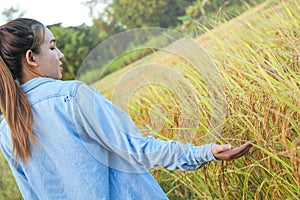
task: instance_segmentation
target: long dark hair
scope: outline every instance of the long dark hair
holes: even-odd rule
[[[30,157],[30,142],[36,143],[32,128],[33,122],[33,116],[30,104],[24,92],[20,87],[18,82],[23,79],[23,64],[27,50],[31,50],[36,53],[40,52],[39,45],[43,42],[45,29],[44,25],[37,21],[32,19],[22,18],[18,18],[0,26],[0,107],[9,126],[12,138],[12,155],[15,155],[16,161],[20,159],[27,161]]]

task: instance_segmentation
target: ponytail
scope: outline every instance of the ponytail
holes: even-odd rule
[[[29,159],[30,155],[30,142],[36,143],[36,141],[32,130],[33,120],[33,116],[30,104],[24,92],[19,85],[14,79],[9,69],[0,55],[0,107],[2,111],[7,122],[11,132],[12,142],[12,157],[15,153],[15,161],[17,161],[21,158],[25,162]]]
[[[22,81],[24,77],[23,70],[23,61],[27,50],[33,50],[38,54],[40,50],[40,46],[44,40],[44,36],[45,28],[43,24],[35,20],[26,18],[17,18],[19,19],[12,20],[0,27],[0,106],[11,132],[12,148],[11,156],[15,159],[15,163],[21,159],[25,162],[30,158],[30,151],[31,143],[36,144],[36,140],[33,131],[33,115],[30,104],[24,92],[16,81]]]

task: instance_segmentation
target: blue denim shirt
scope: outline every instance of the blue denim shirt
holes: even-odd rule
[[[78,81],[61,81],[48,78],[35,78],[23,84],[22,88],[26,93],[31,104],[34,117],[34,124],[33,129],[37,142],[37,146],[31,145],[31,158],[25,163],[20,160],[17,164],[10,158],[12,150],[11,135],[7,124],[4,119],[0,126],[0,141],[1,149],[11,168],[24,199],[33,200],[37,199],[46,200],[62,199],[66,200],[123,199],[167,199],[165,194],[151,174],[147,169],[159,166],[172,170],[176,169],[183,170],[196,170],[208,162],[215,159],[211,151],[211,144],[196,147],[190,144],[182,144],[178,142],[160,140],[150,136],[143,137],[127,114],[115,106],[94,89]]]

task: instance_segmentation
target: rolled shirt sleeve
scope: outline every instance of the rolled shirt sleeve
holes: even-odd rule
[[[170,140],[168,141],[157,139],[151,136],[142,136],[129,116],[125,112],[114,105],[98,92],[82,82],[78,87],[75,96],[74,105],[74,109],[76,124],[78,135],[87,149],[96,159],[112,168],[128,172],[144,172],[148,168],[152,168],[158,166],[171,170],[177,169],[182,170],[195,170],[201,167],[205,164],[215,159],[211,151],[211,144],[207,144],[200,146],[195,146],[191,144],[184,144]]]

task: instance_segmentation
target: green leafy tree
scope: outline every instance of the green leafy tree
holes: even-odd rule
[[[98,17],[93,19],[93,24],[91,28],[91,31],[98,36],[101,41],[102,41],[122,31],[124,31],[124,28],[120,22],[118,21],[113,12],[112,6],[110,5],[108,5],[104,10],[103,12],[99,13]]]
[[[174,27],[178,25],[180,21],[176,19],[179,16],[184,15],[186,6],[190,5],[195,0],[188,0],[184,1],[180,0],[141,0],[137,1],[131,0],[113,0],[112,5],[115,17],[128,29],[143,27],[161,27],[165,28],[170,27]]]
[[[101,4],[102,6],[100,7],[105,7],[111,4],[112,0],[87,0],[87,1],[82,3],[82,5],[86,6],[89,10],[89,14],[91,18],[95,18],[96,15],[96,19],[99,13],[99,9],[98,11],[97,6]]]

